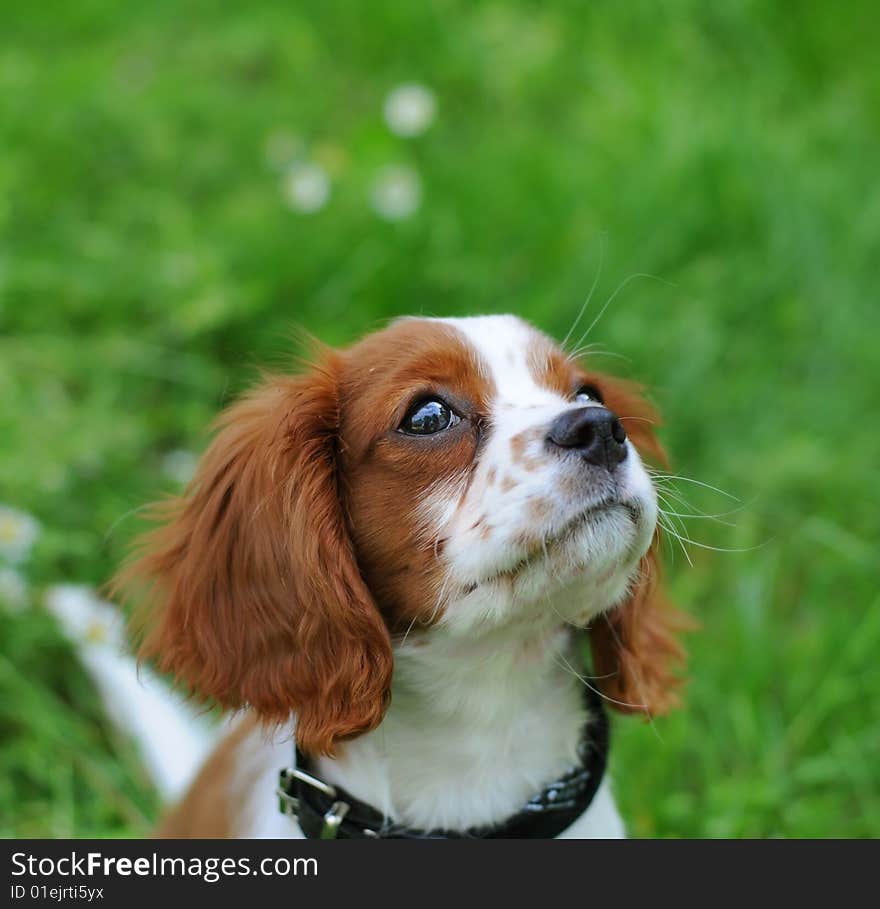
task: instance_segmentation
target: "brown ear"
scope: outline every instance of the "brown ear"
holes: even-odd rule
[[[336,472],[337,362],[329,356],[321,367],[302,377],[270,378],[221,416],[219,433],[204,456],[192,484],[183,496],[156,509],[164,525],[145,537],[137,557],[114,582],[116,589],[147,582],[147,596],[137,619],[144,632],[141,652],[202,698],[230,707],[249,706],[266,722],[283,722],[295,711],[297,742],[308,753],[330,753],[336,740],[368,731],[380,723],[389,697],[392,657],[388,632],[358,570],[343,516]]]
[[[643,558],[630,595],[622,604],[596,618],[589,627],[594,672],[599,688],[610,700],[611,705],[623,713],[643,713],[649,717],[664,713],[679,703],[677,691],[682,681],[675,672],[684,662],[684,651],[680,643],[680,634],[691,625],[690,621],[667,600],[660,581],[659,528],[649,551]],[[666,464],[666,455],[654,431],[660,420],[657,412],[642,396],[640,387],[633,383],[594,374],[591,378],[603,393],[605,405],[621,419],[628,435],[643,457]]]

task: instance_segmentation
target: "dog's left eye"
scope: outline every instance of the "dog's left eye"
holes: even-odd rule
[[[604,399],[600,391],[595,385],[590,384],[586,384],[579,387],[575,394],[575,400],[580,403],[593,403],[604,404]]]
[[[428,435],[435,434],[456,425],[461,420],[458,416],[446,403],[439,399],[427,399],[419,402],[410,409],[400,426],[400,430],[410,435]]]

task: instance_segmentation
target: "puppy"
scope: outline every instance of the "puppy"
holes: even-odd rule
[[[605,707],[655,717],[677,702],[680,620],[658,587],[656,495],[641,457],[664,459],[654,432],[656,415],[631,384],[588,370],[520,318],[508,315],[455,319],[403,318],[345,350],[321,350],[304,374],[270,377],[221,416],[218,431],[185,495],[158,509],[159,524],[118,579],[117,590],[136,590],[141,600],[142,654],[200,698],[242,714],[158,832],[166,836],[478,837],[621,836],[624,830],[603,773],[607,748]],[[584,669],[582,641],[592,650],[592,668]]]

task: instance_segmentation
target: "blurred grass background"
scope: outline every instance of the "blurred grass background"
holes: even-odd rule
[[[618,720],[613,758],[620,803],[633,835],[830,836],[880,834],[880,646],[877,293],[880,252],[880,79],[876,7],[869,3],[697,2],[371,2],[234,3],[82,0],[76,4],[4,5],[0,14],[0,502],[34,515],[42,527],[31,557],[17,565],[0,616],[0,833],[9,836],[133,835],[146,832],[158,806],[134,752],[105,722],[94,691],[41,603],[44,586],[61,581],[99,585],[113,572],[138,528],[136,509],[169,489],[218,409],[264,365],[285,363],[296,323],[334,344],[348,342],[395,314],[519,313],[562,338],[595,279],[597,283],[582,329],[615,297],[588,340],[627,359],[597,355],[600,366],[646,381],[666,416],[664,438],[679,473],[735,494],[743,507],[698,485],[676,484],[692,504],[712,513],[737,508],[728,525],[688,519],[694,540],[736,552],[669,549],[671,589],[703,624],[690,640],[692,681],[686,709],[653,725]],[[436,97],[436,119],[419,137],[395,136],[381,114],[389,90],[416,80]],[[391,221],[370,204],[376,176],[389,166],[405,167],[411,213]],[[305,167],[308,214],[291,205],[290,170]]]

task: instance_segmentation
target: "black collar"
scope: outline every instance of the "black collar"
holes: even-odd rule
[[[460,831],[440,830],[425,831],[399,825],[371,806],[355,798],[340,787],[330,785],[307,772],[307,759],[296,749],[296,766],[281,770],[278,791],[281,812],[297,820],[306,838],[328,839],[339,838],[392,838],[415,839],[478,838],[555,838],[584,813],[591,803],[604,775],[609,745],[608,719],[598,693],[584,686],[588,717],[579,747],[580,765],[574,767],[558,780],[549,783],[518,812],[497,825]]]

